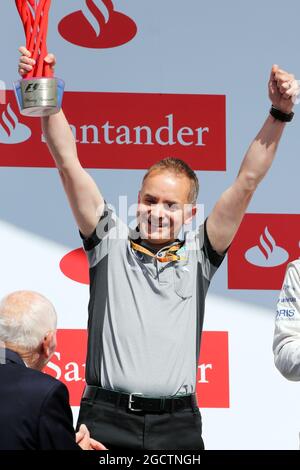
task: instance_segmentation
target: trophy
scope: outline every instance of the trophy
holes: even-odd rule
[[[31,58],[35,60],[35,64],[32,70],[25,75],[22,79],[14,83],[15,91],[21,115],[35,117],[39,117],[54,114],[60,110],[64,91],[64,81],[53,76],[53,72],[50,65],[44,62],[47,52],[47,43],[48,19],[51,2],[51,0],[15,0],[17,8],[23,24],[26,38],[26,47],[31,53]]]

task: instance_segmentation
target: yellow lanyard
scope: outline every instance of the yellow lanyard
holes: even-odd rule
[[[149,250],[141,245],[138,244],[130,240],[132,248],[137,251],[152,257],[161,262],[177,261],[186,259],[175,253],[182,247],[182,246],[184,242],[179,243],[170,247],[166,247],[167,250],[164,256],[157,256],[157,254],[154,254]]]

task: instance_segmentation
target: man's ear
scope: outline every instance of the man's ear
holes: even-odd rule
[[[51,331],[47,333],[44,338],[41,345],[42,351],[46,359],[50,358],[53,354],[56,348],[56,331]]]
[[[139,191],[138,194],[138,203],[140,203],[141,199],[141,191]]]
[[[184,225],[188,225],[191,224],[192,220],[195,216],[197,212],[197,207],[196,205],[192,205],[192,207],[186,208],[185,217],[187,218],[184,218]]]

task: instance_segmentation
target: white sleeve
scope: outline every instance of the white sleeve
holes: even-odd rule
[[[275,364],[283,376],[290,380],[296,381],[300,381],[300,260],[289,263],[287,268],[284,281],[278,301],[277,306],[277,310],[273,343],[273,349]]]

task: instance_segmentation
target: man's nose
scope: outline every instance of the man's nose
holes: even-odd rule
[[[165,213],[165,209],[163,204],[155,204],[151,206],[151,217],[155,218],[156,219],[161,219],[163,218]]]
[[[165,209],[164,205],[162,204],[153,204],[153,206],[151,208],[151,214],[152,214],[157,217],[160,217],[164,215]]]

